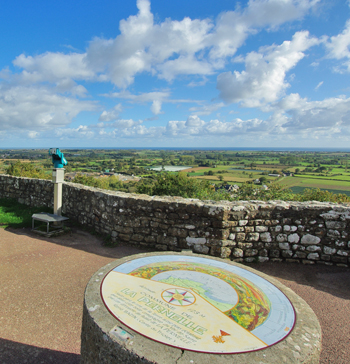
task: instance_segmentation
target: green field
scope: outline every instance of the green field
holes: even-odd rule
[[[315,178],[290,177],[289,177],[286,177],[280,180],[280,182],[283,185],[291,189],[295,193],[302,192],[306,188],[319,188],[322,190],[328,190],[329,192],[350,194],[350,177],[348,181],[341,181],[325,179]]]

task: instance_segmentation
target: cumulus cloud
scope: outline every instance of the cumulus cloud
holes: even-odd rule
[[[21,76],[23,82],[39,82],[44,81],[57,82],[64,79],[75,80],[87,80],[110,81],[120,88],[125,88],[133,83],[136,75],[146,71],[168,81],[172,80],[179,75],[210,75],[225,65],[225,58],[233,56],[238,47],[242,45],[249,35],[265,27],[273,28],[288,21],[302,18],[318,1],[314,0],[255,0],[251,0],[243,10],[239,9],[222,13],[215,22],[210,19],[191,19],[187,17],[180,21],[168,19],[160,23],[155,23],[149,0],[137,0],[138,13],[120,21],[119,28],[121,33],[113,39],[107,39],[96,37],[91,40],[85,52],[80,54],[76,52],[67,54],[47,52],[36,56],[27,56],[22,54],[13,61],[14,65],[23,69]],[[209,57],[203,57],[204,52],[209,51]]]
[[[341,127],[339,128],[350,127],[350,98],[346,98],[345,96],[333,98],[328,98],[321,101],[309,101],[305,98],[301,98],[299,94],[291,94],[286,97],[277,104],[278,108],[288,115],[288,119],[284,122],[283,127],[290,129],[301,129],[305,130],[309,129]]]
[[[326,47],[328,51],[328,58],[340,60],[344,59],[344,62],[342,63],[342,67],[336,67],[335,70],[341,73],[345,71],[350,72],[350,20],[348,20],[344,29],[343,32],[335,36],[330,37],[326,43]]]
[[[164,91],[159,91],[137,94],[139,95],[132,94],[128,91],[116,92],[105,96],[116,98],[125,99],[132,103],[139,104],[152,103],[150,108],[153,114],[157,115],[161,113],[162,103],[166,101],[167,102],[172,102],[168,99],[170,95],[170,90]]]
[[[246,70],[242,71],[226,72],[219,75],[217,79],[217,87],[220,92],[220,97],[228,103],[241,102],[243,106],[250,107],[256,107],[266,103],[275,101],[281,96],[283,92],[289,85],[285,80],[286,73],[294,67],[304,56],[303,52],[312,46],[318,43],[317,39],[310,37],[308,31],[296,32],[291,41],[284,41],[281,45],[262,48],[259,52],[251,52],[244,58]]]
[[[59,128],[55,130],[55,136],[61,139],[61,140],[68,139],[89,139],[95,136],[95,134],[88,126],[84,125],[80,125],[79,127],[75,128]]]
[[[149,0],[137,0],[138,13],[120,21],[119,26],[120,34],[110,39],[96,37],[91,40],[83,53],[75,51],[65,54],[61,52],[48,52],[34,56],[21,54],[13,62],[17,73],[13,74],[7,69],[0,71],[0,77],[4,80],[0,85],[0,130],[26,129],[33,138],[38,136],[37,131],[57,128],[55,136],[62,138],[90,138],[94,136],[97,126],[99,134],[115,137],[134,137],[157,138],[162,136],[205,135],[234,135],[249,131],[266,130],[274,123],[255,119],[244,120],[236,119],[230,122],[215,120],[205,121],[200,118],[204,115],[209,115],[224,106],[223,102],[205,103],[199,100],[172,100],[170,90],[165,90],[135,94],[129,92],[125,89],[133,84],[137,75],[144,73],[172,83],[178,76],[198,76],[202,83],[189,82],[189,86],[198,86],[208,82],[209,77],[225,67],[251,34],[255,34],[262,29],[274,30],[286,22],[302,18],[319,0],[250,0],[245,7],[222,13],[215,19],[191,19],[155,21]],[[258,106],[275,101],[282,96],[289,84],[285,80],[287,74],[305,55],[305,51],[318,42],[306,32],[297,32],[291,40],[252,52],[241,58],[245,65],[245,70],[221,73],[217,79],[217,85],[221,98],[226,102],[240,102],[242,106]],[[200,105],[190,108],[191,115],[184,121],[169,121],[166,127],[148,127],[141,122],[121,117],[122,105],[118,104],[110,109],[97,108],[97,104],[89,100],[89,85],[93,82],[110,82],[122,91],[107,95],[136,104],[148,104],[153,115],[161,115],[164,103],[175,103],[192,102]],[[67,128],[81,111],[93,111],[100,110],[99,124],[89,127]],[[347,31],[340,38],[332,37],[328,43],[329,53],[336,57],[349,58],[346,49]]]
[[[107,111],[105,110],[102,112],[99,118],[99,121],[104,122],[109,122],[117,119],[122,109],[122,105],[119,103],[110,110]]]
[[[72,121],[74,117],[82,111],[92,111],[96,109],[96,103],[89,101],[82,101],[72,97],[68,97],[57,94],[45,87],[25,86],[6,86],[2,85],[0,88],[0,130],[21,129],[37,130],[38,131],[69,125]]]

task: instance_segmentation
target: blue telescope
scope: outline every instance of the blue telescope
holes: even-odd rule
[[[52,157],[52,161],[54,165],[54,168],[63,168],[66,164],[67,166],[67,161],[64,156],[64,154],[58,149],[60,148],[50,148],[49,151],[49,155],[53,156]]]

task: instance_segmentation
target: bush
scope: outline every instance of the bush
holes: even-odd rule
[[[32,178],[51,179],[51,174],[47,173],[42,169],[35,166],[34,164],[30,163],[23,163],[18,160],[16,162],[12,164],[6,169],[6,173],[13,176],[24,177]]]
[[[148,184],[143,182],[137,186],[137,192],[146,194],[150,195],[169,196],[181,196],[187,198],[199,198],[203,195],[207,196],[208,193],[212,192],[209,183],[206,181],[202,181],[195,179],[188,178],[185,173],[178,173],[176,174],[166,173],[158,176],[154,183]]]

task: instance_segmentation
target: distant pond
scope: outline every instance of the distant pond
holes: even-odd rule
[[[167,171],[176,172],[191,168],[193,167],[189,166],[157,166],[153,166],[155,167],[150,167],[151,170],[158,171],[164,170]]]

